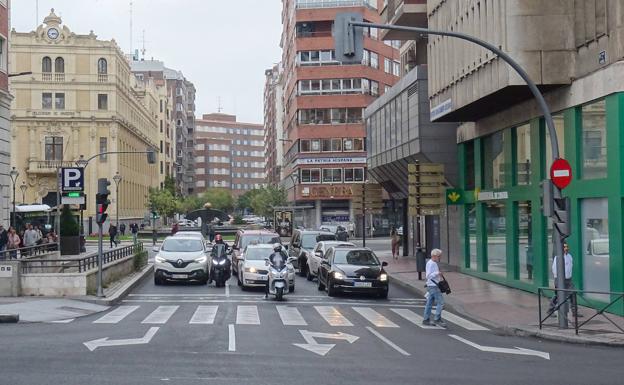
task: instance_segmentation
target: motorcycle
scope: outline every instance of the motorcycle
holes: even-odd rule
[[[284,296],[288,293],[288,270],[287,263],[281,262],[281,261],[276,264],[271,264],[267,258],[266,264],[269,268],[268,276],[269,294],[274,295],[277,301],[282,301]]]
[[[230,263],[226,253],[226,248],[224,244],[215,244],[212,249],[212,253],[211,254],[212,258],[210,279],[215,281],[215,287],[221,287],[225,286],[225,282],[230,278],[231,271],[230,267]]]

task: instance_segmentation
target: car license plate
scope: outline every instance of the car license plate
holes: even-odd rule
[[[266,281],[268,277],[266,276],[259,276],[259,280],[264,281]]]
[[[175,279],[186,279],[188,276],[185,274],[172,274],[172,278]]]
[[[284,282],[280,281],[279,281],[275,283],[275,287],[278,288],[284,288],[285,284],[284,286]]]
[[[357,287],[372,287],[372,283],[370,282],[354,282],[354,286]]]

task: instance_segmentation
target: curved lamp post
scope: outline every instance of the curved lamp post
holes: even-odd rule
[[[12,200],[13,210],[10,226],[15,226],[15,198],[16,182],[19,176],[19,174],[18,170],[14,167],[12,167],[12,169],[9,174],[10,177],[12,182],[13,196]]]
[[[119,183],[122,179],[122,176],[121,176],[118,171],[113,178],[114,181],[116,186],[116,200],[115,204],[116,210],[116,226],[119,231],[119,201],[120,203],[119,194]]]

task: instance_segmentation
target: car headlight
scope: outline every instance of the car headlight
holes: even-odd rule
[[[335,271],[334,270],[333,275],[334,279],[341,280],[343,280],[345,277],[341,272]]]
[[[250,268],[245,268],[245,271],[251,273],[257,273],[257,269],[254,267],[248,267]]]
[[[379,278],[380,280],[380,281],[384,282],[388,280],[388,278],[387,274],[383,273],[382,273]]]
[[[166,259],[157,255],[155,258],[155,261],[158,263],[165,263],[166,261]]]
[[[203,257],[200,257],[194,260],[194,262],[199,263],[205,263],[207,261],[207,257],[205,256],[201,256]]]

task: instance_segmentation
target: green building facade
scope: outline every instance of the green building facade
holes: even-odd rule
[[[461,227],[462,272],[506,285],[533,292],[544,286],[553,287],[551,269],[552,259],[552,220],[543,216],[541,209],[541,181],[549,178],[549,171],[552,160],[550,141],[543,118],[536,118],[511,127],[500,127],[498,131],[459,144],[459,186],[465,191]],[[623,212],[624,208],[624,93],[617,92],[584,104],[557,111],[554,116],[559,145],[560,156],[568,160],[573,169],[573,181],[562,193],[570,199],[570,216],[571,234],[567,241],[574,259],[573,280],[576,288],[589,291],[624,292]],[[585,304],[597,308],[610,302],[615,296],[596,294],[584,294]],[[624,301],[619,300],[609,311],[624,315]]]

